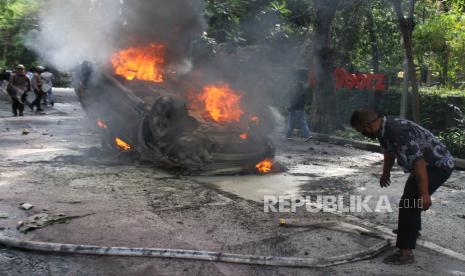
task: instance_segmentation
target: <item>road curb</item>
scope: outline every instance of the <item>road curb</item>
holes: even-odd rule
[[[381,153],[382,151],[379,145],[375,143],[359,141],[345,138],[318,133],[311,133],[315,140],[332,144],[336,145],[345,146],[349,145],[355,148],[374,152]],[[455,162],[455,169],[460,170],[465,170],[465,159],[454,158]]]

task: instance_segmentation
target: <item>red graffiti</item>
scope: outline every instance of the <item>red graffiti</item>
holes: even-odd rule
[[[347,72],[344,68],[336,68],[333,74],[336,89],[346,88],[347,89],[370,90],[381,91],[385,91],[386,87],[384,79],[385,79],[385,74],[371,74],[359,73],[355,74]],[[309,79],[309,83],[312,87],[315,85],[316,81],[314,74],[310,72]]]

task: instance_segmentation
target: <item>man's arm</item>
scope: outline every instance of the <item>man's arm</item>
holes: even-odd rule
[[[381,187],[386,187],[390,186],[390,173],[395,162],[395,157],[391,152],[387,151],[385,151],[384,154],[384,158],[383,173],[380,179],[380,183]]]
[[[30,81],[30,79],[26,77],[27,81],[27,88],[26,92],[29,91],[33,90],[32,89],[31,79]]]
[[[418,188],[420,198],[422,201],[422,206],[425,211],[429,209],[429,208],[432,204],[429,193],[428,181],[429,181],[426,167],[426,163],[424,159],[420,159],[416,161],[415,161],[413,165],[413,173],[415,177]]]

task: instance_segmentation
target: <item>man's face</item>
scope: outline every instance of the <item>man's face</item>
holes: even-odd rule
[[[18,68],[17,71],[18,74],[22,74],[23,76],[25,73],[25,69],[21,68]]]
[[[363,125],[355,127],[356,131],[360,133],[364,136],[371,139],[376,139],[377,137],[376,132],[373,127],[371,122]]]

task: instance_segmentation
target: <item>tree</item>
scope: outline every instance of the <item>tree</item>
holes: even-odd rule
[[[414,16],[415,0],[408,0],[408,16],[405,18],[403,9],[402,0],[391,0],[393,4],[402,38],[405,54],[406,65],[404,68],[404,78],[403,95],[408,95],[408,88],[410,83],[412,90],[411,97],[412,117],[415,122],[420,122],[420,106],[418,88],[418,83],[416,73],[416,69],[414,61],[412,37],[414,26]],[[401,108],[401,116],[406,117],[406,105],[405,101],[407,97],[403,97],[404,102]]]
[[[333,52],[330,45],[330,36],[331,26],[336,12],[336,8],[341,0],[313,0],[315,15],[313,25],[314,29],[313,38],[314,36],[313,49],[313,70],[316,81],[313,96],[313,100],[311,112],[311,126],[316,131],[324,133],[329,133],[338,128],[336,94],[333,76],[333,71],[334,67],[333,63],[334,59]]]
[[[451,84],[458,80],[458,74],[463,71],[463,65],[465,61],[464,50],[465,52],[465,19],[462,14],[452,11],[447,11],[441,10],[433,17],[426,20],[415,28],[414,37],[416,44],[416,53],[417,59],[430,68],[434,72],[439,72],[439,82],[444,85]]]
[[[37,27],[37,21],[34,15],[38,6],[37,1],[31,0],[0,0],[0,50],[0,66],[3,67],[7,66],[12,68],[17,62],[28,63],[32,63],[34,59],[34,55],[23,46],[23,35],[32,28]]]

